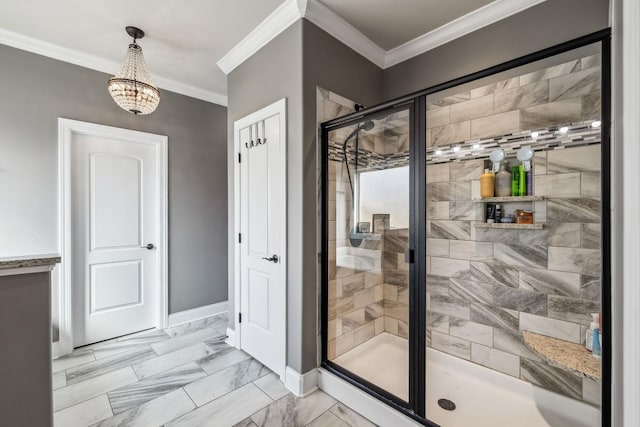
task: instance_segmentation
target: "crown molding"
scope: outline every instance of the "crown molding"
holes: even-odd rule
[[[57,60],[69,63],[97,71],[113,75],[118,72],[121,64],[110,60],[53,44],[48,42],[30,37],[3,29],[0,29],[0,43],[12,47]],[[162,89],[227,107],[227,96],[222,94],[198,88],[170,79],[159,76],[154,74],[153,78],[158,87]]]
[[[386,53],[383,49],[346,21],[326,6],[320,2],[315,0],[309,0],[305,11],[302,16],[316,25],[379,67],[384,69]]]
[[[421,54],[468,34],[506,18],[547,0],[496,0],[459,18],[386,52],[384,64],[385,69]]]
[[[217,62],[218,67],[226,74],[228,74],[285,30],[296,21],[301,18],[306,8],[306,0],[302,0],[299,2],[295,0],[288,0],[283,3],[266,18],[243,39]]]

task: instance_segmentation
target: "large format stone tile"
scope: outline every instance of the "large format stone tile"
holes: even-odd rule
[[[163,395],[180,388],[207,375],[194,361],[181,366],[109,392],[108,395],[114,414],[124,412]]]
[[[429,147],[446,145],[463,142],[471,138],[471,121],[465,121],[463,122],[455,123],[430,129],[429,130],[431,139],[427,144]]]
[[[157,356],[155,352],[147,344],[140,349],[101,359],[72,368],[67,369],[67,384],[74,384],[88,379],[97,377],[116,370],[148,360]]]
[[[575,147],[557,150],[552,150],[547,152],[547,169],[549,174],[567,173],[591,171],[600,171],[601,167],[601,148],[600,144],[588,145],[590,146]]]
[[[492,369],[518,378],[520,375],[520,358],[515,355],[483,345],[474,342],[471,345],[471,361]]]
[[[592,319],[590,313],[597,313],[602,311],[600,303],[594,301],[550,295],[549,298],[549,317],[564,320],[571,322],[579,323],[588,327]]]
[[[491,263],[479,262],[472,262],[470,275],[472,280],[482,282],[490,282],[514,288],[518,286],[519,274],[519,270],[515,267],[511,267],[501,263],[489,262]]]
[[[457,318],[469,320],[470,316],[470,304],[468,301],[458,298],[441,295],[430,295],[430,310],[436,313],[453,316]]]
[[[491,116],[475,119],[471,121],[471,139],[499,136],[516,132],[520,130],[520,115],[519,111],[511,111],[506,113],[496,114]]]
[[[479,302],[491,305],[494,301],[494,295],[503,287],[493,283],[485,282],[478,282],[474,281],[451,278],[449,286],[450,291],[449,292],[452,297],[471,302]]]
[[[511,89],[500,91],[495,94],[495,113],[501,113],[516,110],[522,108],[547,103],[549,99],[548,80],[542,81]]]
[[[544,196],[550,198],[579,198],[581,195],[581,173],[565,173],[567,174],[545,175],[537,176],[535,180],[535,195]]]
[[[472,303],[470,309],[470,320],[479,323],[497,328],[509,330],[514,332],[518,331],[519,320],[517,312],[510,310],[478,303]]]
[[[521,332],[513,332],[502,329],[494,328],[494,336],[493,347],[502,351],[537,361],[541,360],[538,354],[531,351],[524,341]]]
[[[62,388],[53,392],[53,404],[54,412],[98,396],[113,390],[136,382],[137,378],[131,367],[126,367],[115,371]]]
[[[549,247],[549,269],[552,270],[579,273],[592,276],[599,276],[601,273],[601,252],[597,249],[585,249],[571,248]]]
[[[460,338],[455,337],[435,331],[431,331],[431,347],[435,349],[458,357],[469,361],[471,357],[471,342]]]
[[[459,241],[451,239],[449,253],[451,258],[473,261],[491,261],[493,258],[493,243],[489,242],[482,242],[461,240]]]
[[[494,98],[491,94],[486,96],[479,97],[466,101],[450,105],[450,121],[453,123],[461,122],[491,115],[494,113]]]
[[[543,269],[522,269],[520,272],[520,288],[539,292],[552,295],[556,295],[579,298],[581,290],[581,275],[574,273],[559,272]]]
[[[208,402],[239,388],[244,385],[254,381],[262,376],[266,375],[271,372],[255,359],[249,359],[239,363],[198,380],[185,385],[184,389],[197,406],[202,406]]]
[[[570,123],[580,121],[582,116],[582,104],[580,98],[575,98],[524,108],[519,110],[520,116],[520,126],[522,130],[527,130],[536,129]]]
[[[500,243],[494,243],[494,258],[507,265],[522,267],[547,268],[547,251],[546,247],[522,245],[507,245]]]
[[[579,71],[581,68],[580,60],[573,60],[568,62],[536,71],[522,75],[519,78],[520,85],[526,85],[535,82],[541,81]]]
[[[141,405],[107,419],[93,427],[116,427],[120,426],[137,427],[160,426],[195,409],[196,406],[187,395],[183,389],[178,389],[173,391]]]
[[[493,346],[493,329],[492,327],[477,323],[462,319],[451,318],[449,322],[449,334],[472,342],[482,344],[488,346]]]
[[[520,313],[520,330],[533,332],[551,337],[576,343],[581,343],[581,330],[579,324],[564,321],[526,313]]]
[[[525,358],[521,358],[521,378],[544,388],[579,400],[582,394],[582,385],[580,377],[572,373],[562,369],[549,366],[547,363],[529,360]]]
[[[549,80],[549,96],[551,101],[562,99],[567,99],[601,92],[601,75],[598,67],[585,70],[569,74],[553,78]]]
[[[546,294],[519,289],[509,288],[504,288],[495,293],[494,302],[496,306],[512,310],[540,315],[547,315],[547,296]]]
[[[232,426],[240,422],[273,402],[266,394],[253,384],[248,384],[213,401],[166,424],[167,427],[181,426],[198,427],[209,427]]]
[[[548,201],[548,221],[552,223],[600,223],[601,219],[601,202],[596,199],[553,199]]]
[[[304,427],[333,406],[337,402],[333,398],[319,390],[306,397],[302,398],[297,398],[291,394],[287,395],[261,410],[251,416],[251,418],[257,425],[265,427],[279,427],[283,426],[300,427]]]
[[[519,77],[508,79],[487,85],[474,89],[470,91],[471,95],[471,99],[477,98],[483,96],[493,94],[500,91],[517,87],[519,86]]]
[[[88,426],[112,416],[112,413],[107,396],[103,394],[54,413],[54,427],[84,427]]]
[[[427,238],[456,240],[470,240],[470,231],[471,227],[469,221],[456,221],[434,220],[430,220],[427,224]]]

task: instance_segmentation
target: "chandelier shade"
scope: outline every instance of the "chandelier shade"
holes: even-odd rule
[[[110,79],[108,83],[108,90],[117,105],[125,110],[137,115],[151,114],[157,107],[160,100],[160,96],[159,91],[152,81],[143,56],[141,47],[135,41],[145,36],[143,31],[134,27],[126,27],[127,33],[134,38],[133,43],[129,44],[126,56],[119,73]]]

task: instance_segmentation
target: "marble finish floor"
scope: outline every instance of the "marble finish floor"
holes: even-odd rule
[[[319,390],[304,398],[297,398],[284,387],[278,376],[244,352],[230,346],[224,342],[227,323],[226,315],[222,314],[164,330],[151,330],[76,349],[72,354],[53,361],[53,385],[54,423],[55,427],[98,426],[175,426],[256,427],[261,426],[298,427],[369,427],[373,424],[341,403]]]

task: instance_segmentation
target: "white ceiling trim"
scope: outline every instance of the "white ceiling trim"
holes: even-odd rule
[[[228,74],[285,30],[296,21],[302,17],[301,9],[306,9],[306,0],[301,1],[301,5],[295,0],[287,0],[274,11],[242,40],[217,62],[218,67],[226,74]]]
[[[384,68],[388,68],[409,59],[475,31],[499,21],[547,0],[496,0],[484,6],[417,38],[403,44],[386,52]]]
[[[543,2],[547,0],[496,0],[491,3],[387,52],[326,6],[316,0],[287,0],[261,23],[256,28],[217,63],[226,75],[281,33],[300,18],[306,18],[381,68],[385,69],[489,25]]]
[[[0,44],[7,45],[22,50],[69,63],[109,74],[116,74],[120,68],[120,64],[113,61],[71,49],[59,46],[51,43],[6,30],[0,28]],[[222,94],[198,88],[170,79],[153,74],[152,78],[159,88],[227,107],[227,96]]]
[[[385,50],[375,43],[354,27],[326,6],[318,1],[309,0],[303,16],[330,34],[334,37],[366,58],[381,68],[384,68],[386,54]]]

